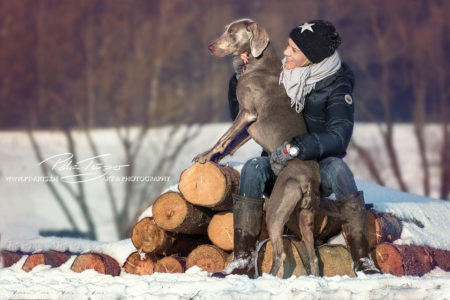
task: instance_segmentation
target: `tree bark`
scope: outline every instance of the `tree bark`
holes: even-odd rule
[[[388,243],[382,243],[376,247],[375,252],[374,261],[376,265],[382,273],[389,273],[398,276],[408,275],[421,276],[427,273],[433,269],[433,261],[429,251],[426,251],[424,247],[403,245],[396,245]]]
[[[2,250],[1,252],[1,256],[3,264],[0,264],[0,267],[6,267],[4,268],[10,267],[19,261],[24,254],[23,252],[15,252],[6,250]]]
[[[448,272],[450,271],[450,251],[431,248],[429,247],[425,247],[425,249],[431,256],[433,261],[433,265],[436,266],[445,271]]]
[[[402,224],[399,219],[394,216],[393,214],[389,213],[378,212],[373,210],[368,210],[367,213],[369,233],[369,249],[373,249],[379,244],[386,242],[392,242],[400,238],[402,230]]]

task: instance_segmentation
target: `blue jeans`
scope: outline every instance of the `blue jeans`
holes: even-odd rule
[[[319,165],[321,180],[320,192],[322,197],[327,197],[334,193],[337,199],[341,199],[358,191],[357,190],[353,174],[345,162],[341,158],[335,157],[328,157],[320,161]],[[269,157],[257,157],[247,161],[244,165],[241,172],[239,187],[239,195],[256,199],[261,199],[263,194],[270,195],[274,185],[276,177],[271,169]]]

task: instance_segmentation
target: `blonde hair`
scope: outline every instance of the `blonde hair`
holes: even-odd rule
[[[306,61],[302,66],[302,67],[306,67],[312,65],[313,63],[307,58],[306,57]]]

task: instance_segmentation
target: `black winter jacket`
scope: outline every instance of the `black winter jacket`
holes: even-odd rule
[[[317,159],[318,160],[331,156],[344,156],[352,135],[354,122],[354,106],[352,94],[354,83],[354,76],[351,70],[347,65],[343,63],[341,68],[334,74],[316,83],[314,90],[306,96],[303,114],[307,127],[308,133],[294,137],[290,143],[295,146],[299,147],[300,151],[298,157],[303,160]],[[235,75],[230,79],[229,90],[229,96],[230,111],[233,121],[239,110],[239,105],[236,96],[236,91],[237,81]]]

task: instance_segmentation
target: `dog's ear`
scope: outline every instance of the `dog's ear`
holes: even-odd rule
[[[251,31],[252,35],[250,39],[250,46],[251,54],[255,57],[256,57],[260,56],[269,43],[269,38],[268,34],[264,28],[260,25],[255,22],[253,22],[248,25],[248,29]]]

